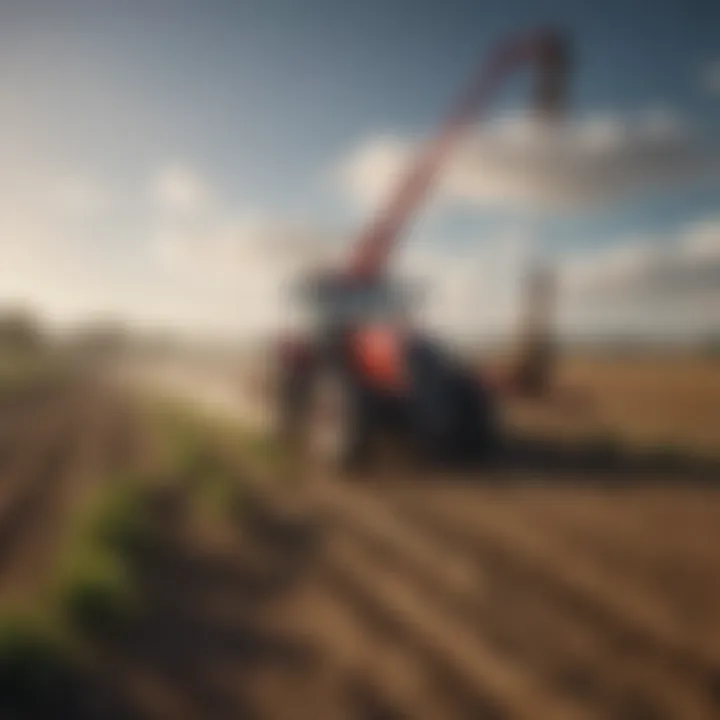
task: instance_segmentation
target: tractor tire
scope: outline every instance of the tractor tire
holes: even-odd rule
[[[453,454],[461,460],[487,462],[496,456],[500,449],[501,436],[497,405],[495,399],[489,390],[478,383],[477,379],[459,372],[453,383],[455,429],[453,433]]]
[[[277,387],[274,424],[276,434],[282,446],[287,450],[295,452],[300,448],[305,408],[309,386],[309,378],[306,373],[302,373],[292,369],[286,369],[281,375]]]
[[[367,464],[369,458],[371,422],[371,411],[366,392],[359,382],[348,372],[334,365],[329,365],[318,369],[311,382],[304,414],[304,444],[308,458],[314,465],[332,472],[346,473],[359,470]]]

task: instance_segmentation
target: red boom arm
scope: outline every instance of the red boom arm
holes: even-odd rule
[[[503,45],[494,53],[480,75],[470,87],[455,111],[448,118],[437,135],[425,148],[386,207],[360,236],[347,271],[352,277],[369,279],[381,274],[394,245],[413,214],[421,204],[443,162],[472,122],[484,109],[493,92],[511,71],[527,63],[534,63],[537,68],[537,82],[534,101],[537,110],[548,115],[554,114],[561,109],[564,96],[568,57],[566,44],[562,36],[553,31],[540,31]]]

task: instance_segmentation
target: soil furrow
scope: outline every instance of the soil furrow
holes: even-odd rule
[[[394,634],[415,646],[417,651],[425,653],[432,664],[457,677],[465,684],[468,694],[477,693],[478,712],[483,716],[537,717],[538,708],[543,708],[548,717],[583,717],[591,714],[568,700],[555,696],[513,662],[505,658],[480,638],[471,637],[465,624],[448,614],[431,602],[399,573],[383,568],[353,540],[336,535],[330,538],[325,548],[328,560],[327,571],[338,587],[344,588],[347,597],[361,606],[365,616],[385,626],[386,632]]]
[[[490,504],[473,508],[462,502],[457,504],[446,500],[433,499],[430,507],[423,503],[413,504],[409,499],[402,503],[404,511],[409,512],[431,532],[442,534],[446,539],[454,539],[460,548],[474,547],[482,561],[509,568],[526,582],[532,597],[539,602],[545,593],[547,603],[556,605],[556,614],[576,615],[596,630],[606,646],[609,642],[619,646],[623,655],[637,658],[637,663],[654,667],[653,673],[646,671],[662,689],[682,681],[700,695],[699,707],[717,702],[715,695],[716,671],[711,659],[698,652],[671,620],[663,617],[661,625],[653,614],[648,614],[640,599],[602,577],[591,564],[578,565],[574,556],[545,536],[530,533],[521,519],[508,513],[504,515]],[[614,672],[628,676],[628,666],[626,662],[621,666],[611,662],[605,670],[609,679]],[[561,644],[565,636],[559,633],[556,644]],[[668,686],[667,679],[674,681]]]

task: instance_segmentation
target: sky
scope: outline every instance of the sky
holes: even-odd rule
[[[560,26],[572,39],[575,60],[567,117],[551,136],[541,135],[527,112],[528,80],[522,72],[502,89],[489,117],[472,131],[446,167],[426,207],[412,225],[397,257],[399,271],[424,278],[430,286],[428,321],[454,334],[499,331],[516,321],[522,276],[534,258],[551,259],[560,277],[560,323],[566,332],[634,332],[673,336],[720,331],[720,5],[712,1],[610,0],[606,2],[511,0],[501,3],[479,0],[204,0],[0,0],[0,302],[33,304],[50,320],[65,325],[98,316],[123,318],[141,325],[239,337],[283,324],[289,310],[280,288],[297,270],[342,252],[387,196],[420,143],[431,134],[482,59],[503,40],[540,26]]]

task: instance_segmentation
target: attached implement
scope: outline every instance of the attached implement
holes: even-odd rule
[[[387,269],[390,255],[455,147],[486,108],[499,86],[511,72],[527,64],[535,71],[534,109],[543,116],[551,119],[562,109],[569,61],[565,39],[556,32],[543,30],[502,45],[494,52],[456,108],[418,157],[386,208],[362,231],[344,268],[301,281],[294,300],[307,305],[313,318],[313,328],[306,335],[286,338],[281,345],[278,420],[283,436],[309,452],[315,459],[339,469],[348,469],[370,461],[376,435],[394,430],[409,438],[418,454],[432,459],[448,457],[490,457],[499,444],[496,387],[407,321],[415,292],[389,280]],[[524,376],[532,378],[535,368],[523,367]]]

